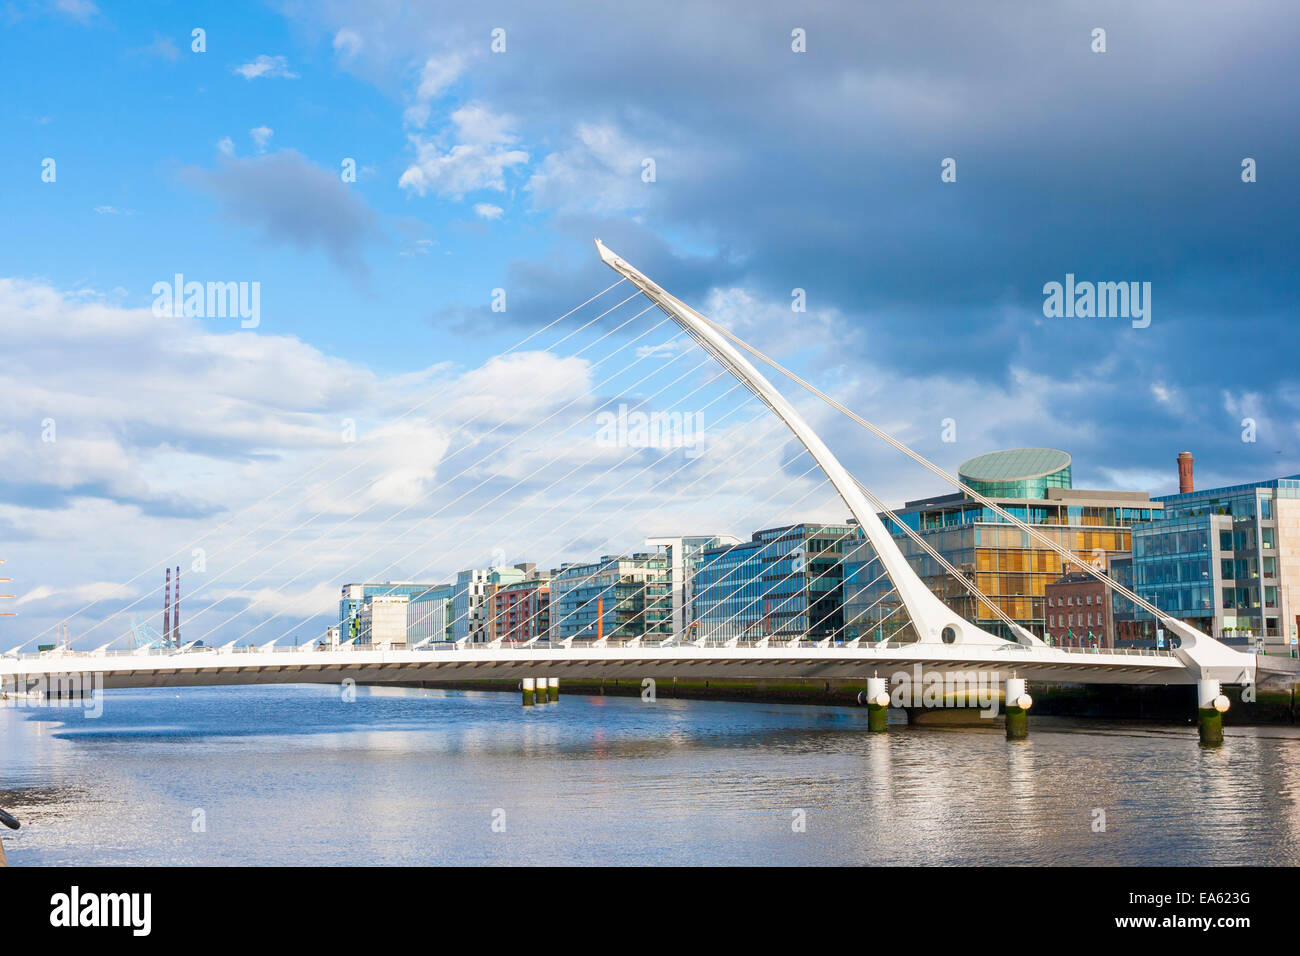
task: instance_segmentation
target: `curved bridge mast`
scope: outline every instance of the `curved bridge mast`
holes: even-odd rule
[[[852,477],[814,431],[781,394],[708,319],[661,288],[598,240],[594,240],[602,261],[631,282],[701,345],[760,399],[789,427],[822,469],[864,531],[909,614],[921,644],[1006,645],[1006,641],[961,618],[934,595],[914,571]],[[1185,623],[1162,613],[1158,617],[1182,642],[1175,654],[1202,683],[1217,685],[1219,681],[1250,684],[1255,678],[1257,662],[1254,655],[1242,654]],[[1049,651],[1045,644],[1025,628],[1013,624],[1016,642],[1038,651]],[[1031,533],[1036,530],[1011,517],[1014,524]]]
[[[699,313],[682,303],[605,246],[598,238],[595,244],[603,261],[634,284],[761,400],[789,427],[826,475],[869,540],[908,613],[920,642],[975,645],[1004,645],[1009,642],[961,618],[931,592],[914,571],[849,473],[806,421],[781,394],[727,339],[714,330]]]

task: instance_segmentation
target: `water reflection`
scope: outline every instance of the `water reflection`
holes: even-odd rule
[[[1029,741],[1008,743],[996,729],[890,728],[888,735],[867,734],[865,712],[852,709],[568,696],[560,704],[521,709],[514,695],[362,688],[352,704],[328,687],[111,691],[98,721],[71,710],[0,709],[0,802],[26,824],[5,841],[13,865],[70,863],[217,864],[621,863],[1174,864],[1297,863],[1300,735],[1289,727],[1236,731],[1221,750],[1202,750],[1190,728],[1088,723],[1035,717]],[[795,811],[804,811],[806,833],[792,827]],[[1093,829],[1098,809],[1105,814],[1105,832]],[[196,809],[206,826],[195,833]],[[506,827],[494,833],[494,812]]]

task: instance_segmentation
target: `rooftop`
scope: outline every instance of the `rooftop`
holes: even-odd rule
[[[977,456],[966,461],[959,468],[959,477],[983,481],[1011,481],[1035,478],[1053,474],[1071,465],[1070,454],[1057,449],[1043,448],[1022,448],[997,451]]]

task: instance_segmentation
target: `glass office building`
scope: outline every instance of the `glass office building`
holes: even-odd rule
[[[1129,554],[1132,530],[1163,512],[1163,506],[1143,492],[1073,489],[1068,454],[1052,449],[1021,449],[983,455],[965,462],[958,470],[963,481],[1080,558],[1078,562],[1107,568],[1111,560]],[[1074,566],[1054,551],[1032,541],[1029,536],[962,492],[908,502],[896,512],[899,522],[911,528],[1015,622],[1042,637],[1046,628],[1045,589]],[[845,561],[845,635],[873,640],[907,640],[916,638],[869,543],[863,541]],[[995,634],[1011,637],[985,602],[976,598],[885,515],[880,516],[913,568],[931,590],[962,617]]]
[[[557,641],[573,638],[590,639],[602,638],[623,641],[637,636],[661,640],[667,639],[672,634],[672,609],[666,556],[661,553],[636,553],[630,556],[603,556],[598,562],[582,564],[567,563],[552,573],[550,587],[550,640]]]
[[[694,567],[693,636],[713,640],[766,637],[819,639],[842,636],[844,623],[843,598],[843,558],[857,540],[860,530],[854,525],[803,524],[757,531],[749,542],[699,551]]]
[[[1048,488],[1072,488],[1071,469],[1071,457],[1064,451],[1045,448],[1024,448],[993,452],[972,458],[960,466],[958,476],[961,481],[978,493],[990,498],[1027,499],[1046,498]]]
[[[686,536],[660,536],[650,537],[645,540],[646,546],[658,546],[665,555],[672,612],[672,634],[677,637],[688,637],[693,631],[694,618],[695,570],[701,565],[701,555],[705,550],[741,544],[741,539],[725,534]]]
[[[341,590],[341,597],[338,608],[338,616],[340,641],[344,642],[359,636],[360,614],[363,605],[368,598],[392,595],[403,596],[415,601],[427,593],[440,588],[446,588],[450,585],[423,584],[408,582],[383,582],[381,583],[357,583],[344,585]]]
[[[455,585],[445,584],[436,586],[410,598],[407,608],[407,642],[411,646],[454,640],[452,625]]]
[[[1134,530],[1131,569],[1124,569],[1137,593],[1161,609],[1232,645],[1272,653],[1289,654],[1297,633],[1300,610],[1300,475],[1241,485],[1156,497],[1164,505],[1163,519]],[[1121,598],[1115,598],[1116,615],[1131,616],[1141,636],[1150,636],[1156,626],[1152,617]]]

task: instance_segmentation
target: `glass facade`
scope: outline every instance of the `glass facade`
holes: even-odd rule
[[[1022,448],[989,453],[966,461],[959,467],[959,476],[963,483],[985,497],[1015,499],[1044,499],[1048,497],[1048,489],[1068,489],[1072,487],[1070,456],[1061,450],[1044,448]]]
[[[452,627],[454,586],[448,584],[437,586],[411,598],[407,607],[407,641],[409,645],[449,641],[454,639]]]
[[[1060,554],[1032,542],[1029,536],[981,504],[959,494],[897,511],[899,522],[910,527],[1014,621],[1041,636],[1046,628],[1045,588],[1068,571]],[[1131,496],[1096,492],[1083,499],[1048,499],[1032,504],[1020,499],[994,499],[998,505],[1080,557],[1079,562],[1102,566],[1130,552],[1132,530],[1158,514],[1161,506]],[[846,560],[846,634],[855,631],[870,640],[907,640],[915,637],[873,551],[866,543]],[[1006,628],[984,601],[978,599],[883,514],[881,519],[894,536],[894,540],[925,584],[958,614],[985,630],[1007,637]]]
[[[404,596],[412,600],[418,600],[422,595],[440,588],[449,588],[450,585],[421,584],[406,582],[386,582],[382,583],[362,583],[343,585],[338,611],[339,616],[340,640],[345,642],[358,636],[360,623],[359,618],[361,609],[367,598],[385,595],[395,595]]]
[[[693,637],[716,639],[778,637],[782,639],[842,637],[844,628],[843,591],[844,556],[858,538],[859,530],[853,525],[801,524],[756,532],[750,542],[700,551],[694,568]]]
[[[1274,653],[1290,653],[1296,610],[1289,606],[1288,591],[1300,583],[1300,571],[1289,557],[1300,541],[1292,526],[1300,526],[1300,475],[1273,480],[1159,497],[1155,500],[1164,504],[1164,518],[1134,531],[1132,554],[1132,586],[1137,593],[1165,611],[1232,645]],[[1131,614],[1137,628],[1146,632],[1154,631],[1154,618],[1117,598],[1115,613]]]
[[[642,553],[629,556],[606,556],[592,564],[567,564],[552,574],[550,589],[550,640],[555,641],[572,638],[624,640],[639,636],[665,639],[672,634],[672,611],[667,559],[663,553]]]
[[[1213,618],[1215,614],[1211,540],[1215,535],[1206,517],[1162,519],[1134,535],[1132,557],[1133,590],[1162,610],[1182,619]]]

